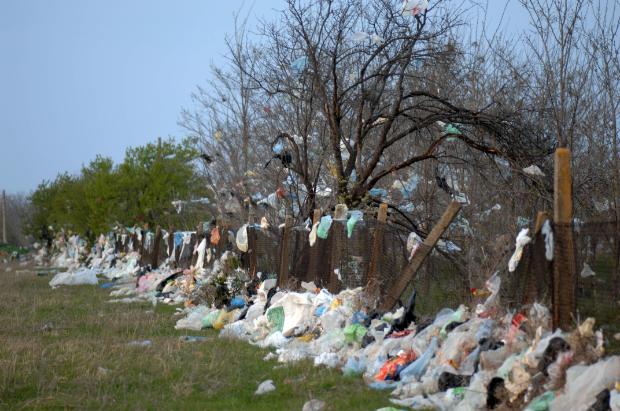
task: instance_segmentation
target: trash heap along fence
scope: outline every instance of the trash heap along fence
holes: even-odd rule
[[[236,245],[234,233],[239,228],[233,227],[223,219],[217,220],[218,238],[213,238],[210,231],[215,227],[200,224],[194,232],[182,233],[186,243],[182,244],[174,238],[180,235],[171,227],[166,231],[158,227],[153,234],[136,228],[133,233],[122,230],[116,233],[116,252],[137,251],[141,256],[140,265],[156,268],[167,258],[172,268],[185,269],[195,266],[196,260],[195,248],[205,237],[210,249],[210,258],[204,258],[205,269],[227,251],[233,251],[240,255],[239,265],[253,276],[260,272],[265,276],[276,277],[281,288],[298,289],[302,281],[309,282],[335,293],[343,289],[367,286],[386,307],[395,305],[401,296],[412,288],[414,276],[431,251],[440,234],[446,229],[460,208],[455,202],[447,211],[446,222],[436,234],[432,243],[421,245],[410,262],[407,241],[410,231],[387,218],[387,205],[382,205],[375,213],[369,212],[356,224],[349,237],[345,221],[334,220],[325,239],[317,237],[315,245],[310,246],[308,229],[304,226],[293,225],[290,217],[282,227],[261,228],[259,224],[247,223],[248,251],[241,254]],[[426,297],[436,299],[440,290],[454,289],[458,282],[439,273],[446,265],[429,263],[424,271],[424,294],[418,298],[423,303]],[[457,287],[459,291],[448,300],[456,305],[464,301],[469,292],[467,287]],[[422,304],[429,307],[428,314],[433,314],[434,304]],[[316,211],[315,222],[320,218],[320,212]],[[448,280],[443,283],[440,278]],[[428,239],[434,238],[429,234]]]
[[[376,212],[369,212],[357,223],[349,238],[345,221],[333,221],[327,238],[318,238],[311,248],[306,226],[294,226],[292,218],[287,217],[284,226],[265,228],[254,223],[255,217],[250,213],[247,227],[248,251],[239,253],[233,233],[238,229],[224,219],[217,220],[218,236],[214,239],[210,231],[214,227],[200,224],[193,233],[185,233],[185,244],[180,247],[172,226],[166,231],[158,228],[148,242],[148,234],[126,233],[125,242],[117,234],[117,251],[139,251],[141,256],[141,264],[156,267],[173,253],[172,268],[188,268],[196,264],[195,246],[205,238],[210,245],[211,258],[205,258],[205,268],[227,251],[235,251],[240,254],[239,264],[253,276],[258,273],[277,278],[280,288],[298,289],[302,281],[314,283],[335,293],[342,289],[364,286],[379,299],[379,308],[390,309],[405,295],[415,288],[417,292],[416,311],[419,315],[434,314],[439,307],[454,306],[471,301],[472,296],[468,279],[440,254],[430,252],[461,208],[453,202],[410,260],[407,249],[409,231],[387,218],[387,205],[382,205]],[[554,218],[540,212],[530,233],[531,242],[526,245],[516,272],[503,276],[501,291],[501,303],[517,309],[537,301],[552,307],[554,326],[572,327],[579,318],[594,316],[608,337],[620,332],[620,226],[617,222],[587,223],[573,223],[570,187],[570,169],[565,167],[569,158],[566,150],[556,152],[555,201]],[[320,221],[321,213],[317,209],[313,223]]]

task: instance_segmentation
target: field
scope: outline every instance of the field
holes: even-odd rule
[[[93,286],[66,287],[53,290],[47,285],[51,276],[38,276],[28,267],[13,265],[0,267],[0,409],[133,409],[270,410],[300,410],[307,400],[315,398],[325,401],[329,410],[372,410],[389,405],[387,393],[370,390],[359,377],[344,377],[340,371],[314,367],[309,361],[287,366],[262,359],[268,352],[243,342],[221,339],[212,331],[193,332],[175,329],[174,307],[145,304],[112,304],[107,302],[109,292]],[[276,385],[276,391],[259,396],[254,395],[258,383],[271,378]],[[194,343],[181,342],[179,337],[185,335],[201,335],[209,337],[208,342]],[[129,345],[132,341],[152,340],[151,346]]]

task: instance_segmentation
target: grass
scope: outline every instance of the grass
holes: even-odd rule
[[[275,361],[262,361],[267,352],[243,342],[218,338],[216,332],[175,330],[174,308],[162,305],[154,307],[149,304],[107,304],[109,291],[92,286],[73,286],[52,290],[48,285],[51,276],[38,277],[30,270],[14,265],[9,273],[0,266],[0,409],[120,409],[143,410],[159,409],[202,410],[300,410],[307,400],[317,398],[326,401],[329,410],[372,410],[389,405],[386,393],[370,390],[359,377],[344,377],[339,371],[314,367],[309,361],[283,367]],[[258,383],[271,378],[276,386],[276,391],[260,396],[253,395]],[[188,334],[213,337],[206,343],[186,343],[179,341],[179,336]],[[129,346],[129,341],[151,339],[153,344],[149,347]]]

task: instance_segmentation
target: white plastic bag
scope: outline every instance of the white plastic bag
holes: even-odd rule
[[[247,228],[247,224],[242,225],[237,232],[236,237],[236,244],[238,248],[241,252],[247,252],[248,250],[248,241]]]
[[[578,365],[568,368],[566,375],[566,384],[563,393],[558,396],[551,404],[551,411],[568,410],[585,410],[595,402],[597,394],[606,388],[611,388],[616,381],[620,380],[620,356],[613,356],[589,366]]]
[[[49,283],[49,284],[53,289],[61,285],[83,285],[81,284],[95,285],[98,283],[97,274],[97,270],[86,269],[81,270],[73,272],[65,272],[56,274]]]

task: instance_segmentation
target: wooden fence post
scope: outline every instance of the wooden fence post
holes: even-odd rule
[[[572,225],[573,210],[572,205],[572,182],[570,160],[571,162],[571,152],[566,148],[558,148],[555,153],[554,190],[554,235],[553,284],[553,328],[559,327],[565,330],[571,327],[576,307],[576,267],[573,238]]]
[[[285,220],[285,224],[282,235],[281,240],[281,246],[280,263],[278,281],[278,285],[281,287],[286,287],[288,282],[289,266],[289,244],[290,233],[293,223],[293,219],[291,215],[286,215]]]
[[[176,268],[177,266],[176,261],[176,257],[174,249],[175,242],[174,235],[174,228],[171,224],[171,226],[169,226],[168,236],[167,247],[168,252],[167,253],[169,260],[171,268]]]
[[[160,228],[159,224],[156,228],[154,240],[153,250],[151,256],[151,264],[153,269],[157,268],[158,266],[159,261],[160,245],[162,238],[161,226]]]
[[[433,228],[424,241],[420,246],[409,263],[404,268],[398,279],[394,283],[383,297],[383,301],[381,305],[381,309],[387,311],[392,309],[410,283],[414,278],[416,273],[432,250],[435,245],[443,233],[449,226],[460,210],[461,205],[457,202],[453,200],[447,208],[438,222]]]
[[[196,226],[196,232],[194,237],[195,241],[190,251],[191,251],[191,256],[190,267],[194,267],[197,261],[198,257],[198,253],[194,253],[194,248],[198,245],[199,245],[203,238],[208,235],[208,233],[204,233],[203,229],[203,225],[204,224],[200,223]]]
[[[371,252],[368,271],[367,274],[367,289],[369,294],[377,297],[380,291],[378,273],[378,266],[383,254],[383,241],[387,219],[388,205],[384,203],[380,205],[377,216],[377,223],[374,231]]]
[[[346,240],[345,233],[345,224],[343,224],[342,220],[333,220],[329,232],[328,243],[331,250],[330,257],[328,290],[332,293],[337,293],[341,288],[341,282],[339,278],[342,274],[340,271],[341,263],[343,256],[343,245]],[[345,221],[346,223],[346,213],[343,212],[346,206],[342,204],[338,204],[334,213],[334,216],[341,216],[344,214]]]
[[[309,242],[308,244],[309,249],[308,254],[308,265],[306,269],[305,281],[314,281],[315,285],[320,286],[320,272],[318,269],[318,262],[320,254],[319,248],[316,243],[313,247],[309,247]],[[322,213],[320,209],[315,209],[313,213],[312,226],[320,221]]]

